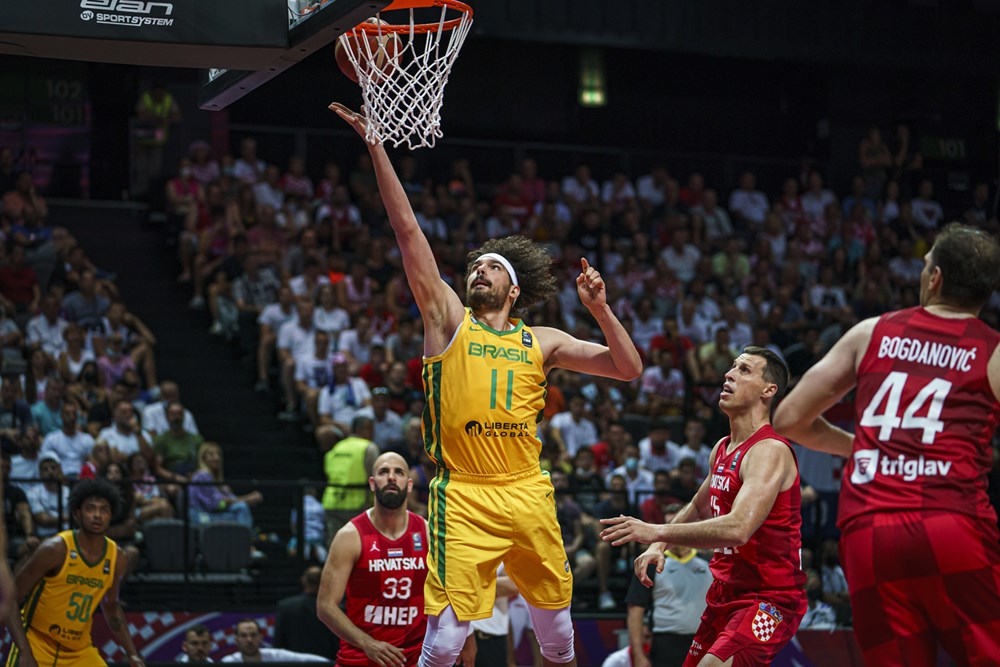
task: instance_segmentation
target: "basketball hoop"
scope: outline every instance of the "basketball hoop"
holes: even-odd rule
[[[361,48],[345,48],[362,90],[363,111],[367,119],[366,140],[371,144],[390,142],[397,147],[405,143],[410,150],[420,147],[433,147],[436,139],[442,136],[440,112],[443,102],[444,89],[452,67],[471,27],[473,12],[470,6],[458,0],[397,0],[375,17],[376,21],[363,23],[340,36],[341,45],[348,47],[348,40]],[[442,10],[436,23],[419,23],[415,22],[415,9],[436,7]],[[389,54],[390,61],[387,66],[377,67],[370,65],[377,58],[385,58],[386,48],[374,54],[387,39],[398,39],[395,48]],[[383,20],[385,11],[405,10],[409,12],[409,24],[391,24]]]

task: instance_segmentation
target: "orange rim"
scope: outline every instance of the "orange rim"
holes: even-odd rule
[[[395,0],[382,12],[389,11],[403,10],[415,8],[446,7],[453,10],[461,12],[469,17],[473,16],[473,10],[469,5],[459,0]],[[380,24],[365,22],[357,26],[352,30],[367,33],[394,33],[401,34],[411,32],[411,25],[397,25],[385,23]],[[440,23],[413,24],[412,31],[419,34],[434,32],[441,30],[452,30],[462,23],[465,16]]]

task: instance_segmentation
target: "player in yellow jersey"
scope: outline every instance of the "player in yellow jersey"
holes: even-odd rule
[[[22,609],[22,624],[12,621],[9,626],[14,643],[7,661],[7,667],[92,667],[106,664],[91,639],[92,616],[99,604],[116,641],[127,651],[130,667],[143,667],[143,662],[128,632],[128,625],[119,601],[120,584],[127,571],[127,559],[122,549],[105,536],[110,522],[121,502],[118,491],[103,479],[88,479],[77,483],[70,496],[70,512],[80,529],[63,531],[45,541],[18,571],[15,578],[18,599],[26,600]]]
[[[535,433],[545,403],[546,373],[556,367],[628,381],[638,378],[643,368],[636,348],[606,302],[604,283],[598,272],[583,259],[577,283],[578,294],[602,330],[607,346],[584,341],[550,327],[530,328],[511,315],[550,298],[558,290],[547,251],[521,236],[493,239],[468,255],[466,286],[468,308],[441,278],[436,260],[382,145],[368,145],[382,198],[401,252],[405,273],[424,322],[424,387],[427,406],[422,419],[425,448],[438,467],[430,487],[428,527],[429,535],[425,597],[428,626],[419,665],[423,667],[452,667],[464,643],[469,622],[492,615],[497,567],[501,561],[528,603],[545,665],[575,664],[571,617],[572,578],[556,518],[553,486],[539,464],[541,444]],[[365,118],[335,103],[330,107],[364,137]]]

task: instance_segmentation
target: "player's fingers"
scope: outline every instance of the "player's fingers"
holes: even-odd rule
[[[336,113],[346,120],[352,120],[356,115],[353,111],[344,105],[338,102],[333,102],[327,107]]]
[[[581,270],[585,273],[590,266],[589,263],[585,257],[581,257]]]

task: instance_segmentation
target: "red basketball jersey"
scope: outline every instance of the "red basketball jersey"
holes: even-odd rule
[[[788,490],[779,493],[765,521],[744,545],[737,547],[717,548],[710,564],[715,580],[726,584],[735,591],[755,591],[793,589],[802,589],[806,577],[801,567],[801,491],[797,469],[795,482]],[[787,445],[794,459],[794,452],[788,442],[768,424],[763,426],[742,444],[731,452],[727,452],[730,437],[724,438],[719,445],[712,469],[710,502],[713,516],[728,514],[742,485],[740,473],[743,460],[754,445],[765,439],[775,439]]]
[[[1000,409],[988,381],[987,362],[1000,341],[1000,335],[977,318],[942,318],[919,307],[885,314],[874,327],[871,340],[859,366],[855,406],[856,429],[852,455],[845,468],[841,492],[839,522],[842,528],[852,519],[865,513],[901,510],[941,510],[965,513],[996,523],[996,515],[987,497],[987,475],[992,465],[990,441],[1000,418]]]
[[[426,576],[426,558],[427,532],[425,519],[409,511],[407,531],[397,540],[390,540],[375,528],[366,512],[352,519],[361,539],[361,553],[346,586],[346,614],[356,626],[377,640],[392,644],[405,652],[407,666],[416,665],[425,633],[426,619],[424,612],[424,584]],[[337,665],[364,666],[372,664],[359,648],[342,641],[337,658]]]

